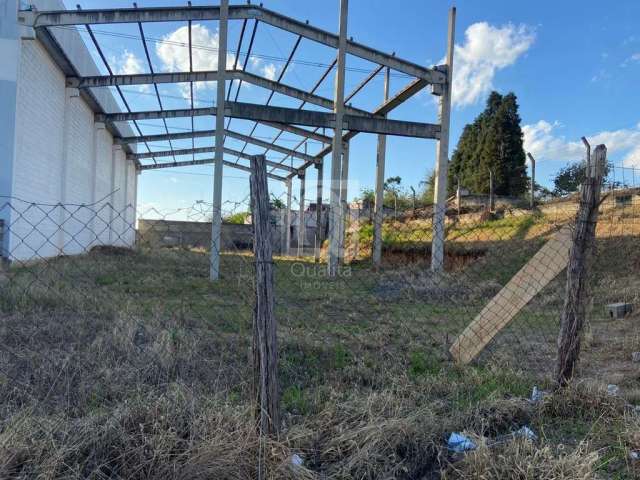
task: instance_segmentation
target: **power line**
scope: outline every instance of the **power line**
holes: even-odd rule
[[[94,33],[99,35],[120,38],[139,40],[138,36],[130,34],[93,29]],[[150,43],[173,45],[183,47],[188,49],[188,43],[150,37],[146,37],[146,41]],[[285,63],[287,58],[269,55],[265,54],[251,53],[250,56],[267,61]],[[290,62],[299,65],[322,68],[327,68],[330,64],[321,62],[305,60],[293,60]],[[192,49],[208,51],[217,54],[218,48],[197,44],[192,44]],[[371,68],[345,67],[346,72],[347,71],[369,74]],[[399,72],[393,72],[390,76],[398,78],[414,78],[413,76]],[[73,26],[52,26],[51,28],[69,29],[77,31],[81,34],[86,33],[77,29]],[[248,53],[231,50],[229,52],[240,57],[246,57]],[[383,71],[376,76],[384,76]]]

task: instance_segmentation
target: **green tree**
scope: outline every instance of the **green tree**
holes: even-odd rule
[[[448,178],[449,193],[453,194],[459,179],[462,186],[476,193],[489,193],[489,170],[493,171],[495,192],[499,195],[520,196],[527,190],[529,180],[526,174],[525,153],[523,147],[523,137],[518,110],[517,97],[512,93],[502,95],[493,91],[489,96],[485,110],[472,123],[465,126],[451,161]]]
[[[570,163],[560,169],[553,178],[554,187],[553,194],[560,196],[570,194],[578,191],[585,178],[585,163],[582,161],[575,161],[577,162]],[[611,163],[606,164],[604,173],[605,179],[611,171]]]
[[[239,213],[232,214],[227,216],[223,218],[223,222],[225,223],[232,224],[244,224],[246,219],[250,216],[250,212],[237,212]]]

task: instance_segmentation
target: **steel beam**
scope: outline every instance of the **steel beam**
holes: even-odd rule
[[[92,9],[77,11],[72,10],[20,12],[20,22],[36,28],[69,25],[83,25],[117,23],[164,22],[215,20],[220,19],[220,7],[210,6],[187,6],[183,7],[160,7],[105,9]],[[229,20],[255,19],[328,46],[338,48],[339,39],[337,35],[258,6],[250,5],[234,5],[229,8]],[[377,64],[385,65],[395,70],[423,79],[432,84],[440,84],[446,82],[446,75],[434,69],[427,68],[355,42],[348,40],[345,45],[346,52]]]
[[[141,136],[136,136],[120,138],[115,138],[114,142],[118,144],[125,144],[171,140],[187,139],[203,137],[213,138],[215,135],[215,130],[204,130],[202,131],[186,132]],[[284,147],[279,145],[275,145],[265,141],[251,137],[241,133],[229,130],[225,130],[226,137],[234,138],[258,146],[268,148],[274,151],[307,161],[314,162],[316,157]]]
[[[332,141],[331,137],[320,134],[298,127],[292,125],[276,123],[272,122],[260,122],[263,124],[279,130],[280,130],[320,142],[324,144],[330,145]],[[318,160],[314,160],[313,164],[314,163],[318,163]]]
[[[271,124],[291,124],[318,127],[336,128],[337,113],[302,110],[292,108],[269,106],[239,102],[228,102],[225,106],[225,116]],[[433,124],[342,114],[342,126],[336,129],[340,130],[345,129],[355,132],[364,132],[391,135],[435,139],[439,138],[440,126]],[[124,112],[105,114],[96,114],[96,121],[107,121],[111,122],[210,115],[215,115],[217,109],[209,106],[203,108],[131,112]]]
[[[216,81],[218,73],[217,71],[194,71],[192,72],[178,72],[112,75],[79,77],[67,77],[66,82],[67,87],[83,89],[101,87],[158,84],[175,83],[204,82]],[[226,78],[230,80],[241,80],[245,82],[274,92],[328,109],[333,111],[333,101],[298,88],[267,79],[241,70],[226,70]],[[351,107],[345,107],[349,113],[357,115],[372,115],[364,110]]]
[[[390,99],[378,107],[373,113],[375,115],[385,115],[423,89],[428,83],[420,78],[412,82]],[[316,158],[321,159],[326,155],[332,152],[333,145],[328,145],[315,155]],[[350,131],[343,134],[342,139],[343,141],[347,141],[356,136],[360,132]],[[306,163],[300,168],[305,169],[312,165],[312,163]],[[437,124],[436,127],[440,128]]]
[[[189,166],[194,166],[210,164],[214,163],[214,158],[206,158],[208,159],[193,160],[158,164],[142,165],[136,169],[140,171],[151,170]],[[251,173],[251,168],[234,162],[224,161],[224,165],[228,167]],[[288,182],[289,180],[285,177],[272,174],[268,174],[268,177],[279,181]]]
[[[130,154],[126,157],[131,160],[139,160],[149,158],[172,156],[190,155],[194,154],[211,153],[215,153],[215,147],[195,147],[197,148],[180,149],[168,150],[164,151],[148,152],[137,154]],[[266,164],[272,167],[288,171],[297,173],[298,169],[291,167],[287,165],[271,161],[265,160]],[[227,154],[237,156],[249,160],[250,160],[255,156],[228,148],[224,148],[223,152]]]

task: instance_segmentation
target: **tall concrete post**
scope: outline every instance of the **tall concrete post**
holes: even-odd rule
[[[341,206],[341,218],[339,234],[340,243],[339,254],[339,261],[344,263],[345,255],[346,231],[349,220],[348,189],[349,156],[349,142],[344,142],[343,145],[342,157],[341,174],[340,202]]]
[[[530,209],[534,209],[535,207],[535,159],[531,153],[526,153],[531,163],[531,174],[530,197]]]
[[[493,212],[495,209],[495,201],[494,180],[494,175],[493,170],[489,170],[489,203],[488,208],[489,212]]]
[[[442,88],[440,99],[439,118],[441,129],[440,136],[436,148],[436,158],[432,241],[431,264],[432,271],[437,272],[442,271],[444,263],[445,223],[448,165],[449,134],[453,69],[453,59],[454,49],[456,8],[452,7],[449,13],[447,54],[446,59],[446,81]]]
[[[315,221],[316,225],[315,234],[315,261],[317,264],[320,260],[321,251],[323,239],[323,222],[322,218],[323,190],[323,161],[315,165],[317,170],[316,211],[316,217]]]
[[[214,281],[220,278],[220,250],[221,246],[222,206],[223,149],[224,145],[224,128],[226,61],[227,47],[228,12],[229,4],[228,0],[220,0],[220,6],[217,79],[216,122],[213,197],[212,240],[210,258],[210,279]]]
[[[59,223],[60,227],[57,230],[57,247],[60,254],[65,254],[65,249],[70,235],[66,232],[70,231],[68,210],[64,206],[68,201],[68,188],[69,164],[72,158],[71,145],[71,140],[75,134],[72,123],[73,112],[79,99],[79,90],[76,88],[65,88],[65,96],[63,126],[63,153],[61,157],[60,173],[59,202],[62,206],[59,210]]]
[[[348,0],[340,0],[339,38],[338,43],[337,68],[335,79],[334,103],[335,123],[332,152],[331,184],[329,222],[329,248],[328,271],[329,276],[335,276],[338,269],[340,253],[340,227],[342,220],[340,198],[341,188],[342,132],[343,128],[345,71],[347,30]]]
[[[91,176],[91,196],[90,201],[92,205],[91,232],[91,242],[89,247],[100,243],[100,239],[97,234],[102,231],[104,223],[104,219],[98,218],[102,211],[98,206],[94,205],[97,200],[97,186],[98,148],[106,128],[105,124],[101,122],[95,122],[92,143]]]
[[[305,216],[305,175],[303,174],[298,176],[300,183],[299,213],[298,214],[298,227],[297,250],[297,256],[302,258],[304,251],[304,246],[306,225]]]
[[[5,0],[0,2],[0,56],[2,64],[0,78],[0,195],[13,196],[13,167],[16,155],[16,139],[17,84],[20,65],[21,51],[21,28],[18,23],[18,0]],[[10,243],[13,236],[6,234],[0,236],[0,254],[9,258],[13,249]],[[11,208],[0,208],[0,219],[7,225],[12,224],[11,213]]]
[[[109,245],[113,245],[116,238],[114,231],[114,221],[116,205],[115,182],[116,171],[118,159],[123,155],[123,146],[118,144],[113,144],[112,148],[111,165],[109,195],[109,232],[108,239]]]
[[[374,227],[373,250],[373,262],[375,266],[381,265],[382,243],[382,229],[384,218],[384,207],[383,203],[384,199],[385,163],[386,159],[386,135],[378,135],[377,144],[376,169],[375,199],[374,208]],[[384,85],[384,101],[387,102],[389,95],[390,69],[388,66],[385,70]]]
[[[291,243],[291,217],[292,195],[292,180],[288,179],[286,183],[287,185],[287,197],[286,206],[285,229],[285,245],[284,252],[285,250],[285,255],[289,255]]]

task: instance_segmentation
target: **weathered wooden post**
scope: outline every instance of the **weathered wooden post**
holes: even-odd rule
[[[255,302],[253,316],[253,353],[254,387],[257,408],[256,413],[258,430],[261,435],[277,435],[280,423],[279,408],[278,373],[277,362],[278,356],[276,331],[277,327],[274,310],[274,285],[269,212],[269,200],[265,159],[264,154],[252,158],[252,166],[251,185],[254,238],[255,274]]]
[[[595,235],[600,199],[600,194],[606,163],[606,145],[598,145],[595,150],[590,161],[587,165],[585,180],[581,188],[580,206],[576,216],[576,223],[572,238],[572,242],[567,269],[567,275],[565,299],[558,339],[558,351],[556,367],[556,382],[559,387],[566,386],[573,376],[576,364],[579,358],[581,342],[581,335],[584,323],[587,288],[588,261],[590,252],[595,240]]]

